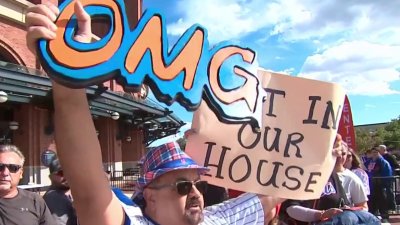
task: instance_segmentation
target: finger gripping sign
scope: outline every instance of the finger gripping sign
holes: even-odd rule
[[[39,57],[43,66],[50,76],[57,81],[74,88],[81,88],[96,84],[115,78],[124,86],[126,90],[138,91],[142,83],[149,85],[158,100],[169,105],[176,101],[190,111],[194,111],[203,99],[209,104],[220,120],[230,123],[250,122],[254,128],[258,126],[261,115],[257,107],[259,89],[254,62],[256,56],[254,51],[248,48],[238,46],[225,42],[210,48],[207,38],[207,30],[199,25],[194,25],[185,32],[171,49],[169,48],[165,23],[162,15],[152,10],[146,10],[134,30],[130,30],[123,0],[81,0],[85,10],[92,17],[108,17],[111,25],[108,33],[99,40],[89,43],[83,43],[73,40],[77,30],[77,18],[74,12],[74,1],[68,0],[60,4],[60,14],[56,22],[58,29],[54,40],[39,40]],[[241,110],[237,111],[238,106]]]

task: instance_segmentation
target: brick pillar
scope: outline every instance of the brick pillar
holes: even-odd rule
[[[45,133],[45,127],[49,125],[49,118],[51,118],[51,112],[47,109],[37,107],[31,104],[24,104],[14,107],[14,120],[19,123],[19,129],[13,132],[13,138],[14,144],[20,148],[26,158],[25,163],[24,175],[22,183],[26,183],[31,182],[36,183],[40,183],[47,178],[47,174],[46,168],[41,165],[41,153],[53,142],[54,138],[53,134]]]
[[[94,121],[96,129],[98,130],[99,134],[99,136],[98,136],[101,148],[102,158],[103,162],[108,164],[116,162],[121,162],[121,140],[117,140],[117,122],[109,118],[99,118]]]

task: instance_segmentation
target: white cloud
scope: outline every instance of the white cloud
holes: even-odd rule
[[[339,34],[349,40],[360,39],[389,44],[400,43],[400,28],[398,24],[400,17],[398,10],[400,6],[400,1],[385,1],[367,0],[359,1],[337,0],[277,0],[273,1],[255,0],[250,1],[242,0],[182,0],[177,2],[176,11],[180,16],[179,20],[169,25],[168,30],[171,35],[180,35],[193,24],[198,23],[205,27],[209,30],[209,39],[213,42],[238,39],[252,32],[263,30],[267,39],[268,35],[280,34],[287,40],[312,39],[316,40],[331,36],[335,36]]]
[[[275,71],[275,72],[285,75],[292,75],[294,73],[295,69],[293,68],[289,68],[281,71]]]
[[[168,30],[171,35],[180,35],[193,24],[199,23],[209,31],[209,40],[213,43],[225,40],[232,40],[236,41],[256,31],[259,46],[264,41],[268,41],[271,35],[280,35],[278,45],[286,46],[290,42],[293,49],[285,49],[292,51],[298,50],[292,45],[298,41],[307,42],[315,46],[318,51],[313,55],[307,58],[302,68],[300,75],[309,78],[341,83],[350,94],[375,96],[400,93],[400,90],[391,87],[391,83],[399,80],[400,56],[400,28],[398,24],[400,17],[398,10],[400,6],[400,1],[387,1],[365,0],[359,1],[337,0],[276,0],[272,1],[258,0],[181,0],[176,3],[175,12],[181,19],[169,24]],[[281,72],[292,74],[294,70],[289,69]],[[295,67],[288,62],[287,68]]]
[[[263,13],[267,10],[260,8],[257,9],[253,7],[261,4],[264,8],[267,6],[259,0],[252,1],[247,4],[245,1],[239,0],[234,1],[228,0],[205,0],[201,1],[195,0],[186,0],[177,2],[176,10],[183,15],[179,20],[169,25],[168,32],[173,35],[180,35],[188,28],[192,25],[197,23],[205,27],[209,32],[209,40],[213,43],[225,40],[229,40],[236,39],[251,32],[253,32],[265,26],[266,21],[260,20],[257,18],[263,18]]]
[[[400,80],[400,72],[396,69],[400,67],[400,45],[396,46],[374,44],[362,41],[355,41],[353,42],[344,42],[333,47],[327,49],[320,53],[308,57],[304,64],[299,76],[314,79],[338,83],[344,86],[349,94],[365,95],[374,96],[390,94],[399,94],[400,90],[395,90],[390,87],[390,83],[396,81]]]

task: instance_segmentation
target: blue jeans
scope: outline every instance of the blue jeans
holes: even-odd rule
[[[353,211],[347,210],[345,210],[341,213],[336,215],[329,220],[317,223],[319,225],[376,225],[381,224],[380,220],[372,214],[366,211],[362,210]]]

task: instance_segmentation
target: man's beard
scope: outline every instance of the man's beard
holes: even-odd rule
[[[186,203],[185,218],[187,220],[188,224],[194,225],[198,225],[199,224],[203,221],[204,217],[203,213],[200,200],[197,198],[190,198],[192,199],[188,199]],[[197,205],[200,207],[200,211],[195,213],[191,213],[190,211],[190,207],[193,205]]]
[[[66,182],[62,182],[57,184],[55,185],[54,185],[56,189],[63,191],[67,191],[70,190],[70,187],[68,183]]]

